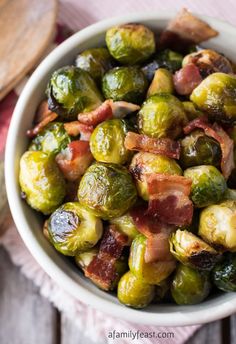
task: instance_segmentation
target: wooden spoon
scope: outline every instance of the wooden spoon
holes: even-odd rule
[[[34,67],[51,41],[53,37],[55,27],[57,12],[57,0],[0,0],[0,100]]]

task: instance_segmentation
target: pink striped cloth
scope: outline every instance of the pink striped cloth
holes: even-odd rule
[[[62,311],[72,318],[85,333],[88,336],[97,343],[116,343],[127,344],[131,342],[131,339],[120,339],[114,340],[108,336],[109,332],[114,330],[122,332],[131,330],[135,331],[139,330],[145,332],[173,332],[175,337],[166,339],[158,339],[158,343],[163,344],[183,344],[200,326],[189,326],[185,327],[169,328],[150,326],[141,326],[134,324],[125,322],[121,319],[114,319],[77,301],[67,294],[53,281],[45,274],[25,247],[13,225],[0,239],[0,243],[6,247],[10,254],[14,263],[20,266],[23,273],[38,285],[42,294],[47,297]],[[135,12],[167,10],[178,10],[184,6],[197,13],[208,15],[227,20],[233,24],[236,23],[236,2],[233,0],[228,0],[224,2],[217,0],[205,0],[203,5],[203,0],[181,0],[177,1],[173,0],[165,0],[164,2],[160,0],[99,0],[95,1],[91,0],[63,0],[60,2],[59,23],[63,25],[60,27],[56,42],[59,43],[64,39],[66,35],[63,27],[68,26],[73,32],[81,29],[88,25],[105,18]],[[6,97],[0,104],[0,153],[4,151],[5,139],[11,116],[13,110],[19,94],[24,85],[25,79],[21,84]],[[157,343],[157,339],[142,339],[142,344],[152,344]],[[140,340],[132,340],[133,343],[141,343]]]

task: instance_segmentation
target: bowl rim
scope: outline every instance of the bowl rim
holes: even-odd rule
[[[137,22],[162,19],[167,21],[177,13],[173,11],[154,11],[156,12],[135,13],[123,16],[114,17],[97,22],[74,34],[62,43],[49,54],[40,64],[31,76],[20,96],[17,103],[13,114],[8,133],[5,152],[5,175],[7,195],[10,208],[16,226],[25,244],[33,256],[46,273],[62,287],[66,291],[77,299],[88,304],[97,309],[111,315],[125,320],[147,325],[170,326],[180,326],[201,324],[216,320],[227,316],[233,313],[236,308],[236,294],[221,303],[211,304],[211,312],[207,312],[205,308],[200,306],[191,312],[185,312],[183,309],[177,312],[168,312],[168,307],[166,313],[150,313],[130,308],[126,308],[122,305],[116,304],[111,301],[103,299],[80,285],[71,278],[61,269],[57,265],[49,256],[33,235],[24,215],[22,208],[22,204],[16,196],[18,192],[18,182],[15,177],[15,165],[14,159],[15,147],[17,144],[17,131],[21,120],[21,116],[25,111],[25,105],[29,100],[32,90],[38,83],[42,75],[48,73],[49,66],[53,66],[64,53],[71,50],[82,41],[90,38],[95,35],[102,33],[111,26],[129,22]],[[198,17],[203,19],[214,26],[220,25],[227,31],[236,30],[232,25],[221,20],[212,18],[207,16],[197,15]]]

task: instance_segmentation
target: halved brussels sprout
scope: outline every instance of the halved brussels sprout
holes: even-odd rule
[[[95,81],[100,82],[100,81],[102,77],[109,69],[113,68],[114,64],[114,62],[109,52],[106,48],[102,47],[100,48],[93,48],[85,50],[79,54],[77,55],[75,63],[77,67],[81,68],[87,72],[92,76]]]
[[[163,68],[160,68],[155,71],[154,77],[150,86],[149,87],[147,94],[147,97],[160,93],[173,93],[174,91],[174,87],[173,78],[172,74],[168,70]]]
[[[123,275],[119,282],[118,287],[117,295],[120,302],[128,306],[135,308],[143,308],[147,306],[153,299],[155,294],[155,286],[148,284],[144,282],[138,278],[130,271],[129,271]]]
[[[145,200],[149,199],[148,189],[146,180],[145,176],[148,174],[154,173],[171,174],[182,175],[182,171],[180,167],[175,160],[167,157],[163,155],[154,154],[146,152],[140,152],[135,154],[131,162],[130,167],[130,171],[134,177],[136,182],[136,186],[138,191],[139,196]]]
[[[236,123],[236,76],[223,73],[215,73],[210,75],[200,83],[200,85],[194,89],[190,97],[191,101],[192,101],[197,105],[199,109],[207,113],[213,120],[220,121],[224,123]]]
[[[98,125],[94,130],[91,136],[90,141],[90,146],[91,152],[94,157],[97,161],[119,164],[123,164],[127,162],[132,153],[125,148],[124,143],[125,137],[128,131],[127,125],[125,121],[120,119],[111,119],[103,122]]]
[[[54,72],[48,84],[46,94],[47,92],[48,99],[49,109],[59,114],[63,119],[68,120],[77,119],[78,113],[83,112],[88,112],[98,107],[102,102],[102,96],[99,91],[94,81],[88,72],[74,66],[67,66],[59,69]]]
[[[51,213],[62,203],[66,193],[66,183],[53,157],[46,154],[40,151],[27,151],[22,155],[20,162],[19,183],[25,199],[30,206],[36,210],[41,212],[46,215]]]
[[[215,205],[212,205],[208,207],[201,212],[200,219],[199,230],[198,234],[206,241],[211,244],[221,249],[236,252],[236,201],[228,200]]]
[[[140,104],[144,98],[148,85],[145,76],[141,70],[137,67],[116,67],[107,72],[103,77],[102,82],[102,90],[104,95],[106,99],[111,99],[115,101],[125,101],[137,104]]]
[[[65,130],[64,125],[63,123],[59,122],[52,122],[47,125],[31,142],[30,147],[29,145],[29,150],[38,151],[43,151],[44,153],[51,154],[56,154],[58,153],[68,145],[71,141],[70,137]]]
[[[177,137],[182,133],[182,128],[187,122],[187,118],[182,104],[175,96],[168,94],[160,94],[149,97],[143,104],[139,113],[138,118],[139,128],[140,132],[149,136],[157,138],[167,137],[175,139]]]
[[[235,292],[236,290],[236,255],[234,254],[228,254],[223,261],[217,264],[214,269],[212,273],[212,277],[214,285],[216,285],[217,288],[226,292]]]
[[[155,51],[155,40],[154,33],[150,29],[143,25],[139,24],[123,24],[125,25],[115,26],[109,29],[106,33],[106,43],[110,53],[116,60],[123,64],[133,65],[144,61],[148,59]]]
[[[141,280],[146,283],[152,284],[156,284],[158,285],[164,280],[172,273],[175,268],[175,261],[160,261],[149,263],[145,263],[145,252],[146,248],[147,238],[141,234],[133,240],[130,251],[129,262],[129,267],[131,271],[135,276]]]
[[[131,176],[127,170],[127,169],[121,166],[114,164],[95,163],[89,167],[82,178],[80,182],[78,193],[78,198],[81,204],[92,211],[95,215],[100,216],[104,219],[107,219],[123,215],[134,203],[136,201],[137,195],[136,189]]]
[[[118,231],[119,231],[124,234],[128,237],[128,240],[127,245],[131,245],[132,242],[135,237],[140,233],[137,229],[134,223],[133,219],[129,213],[127,213],[122,216],[115,218],[111,219],[110,222],[110,223],[115,225]]]
[[[191,194],[190,196],[195,206],[200,208],[205,207],[209,205],[214,204],[222,200],[225,192],[227,188],[226,182],[223,176],[216,167],[208,165],[200,165],[202,166],[197,166],[189,168],[184,171],[184,176],[192,180],[191,190]]]
[[[186,230],[182,230],[178,229],[176,232],[171,235],[170,240],[170,250],[174,257],[182,263],[182,264],[187,265],[193,268],[203,270],[211,270],[214,266],[217,261],[219,256],[215,249],[214,249],[202,240],[195,235],[190,232]]]
[[[209,294],[211,286],[209,279],[209,275],[203,272],[196,270],[184,265],[180,264],[177,269],[176,273],[172,282],[171,291],[172,296],[175,302],[180,305],[187,305],[196,304],[202,302]]]
[[[75,259],[76,265],[80,267],[83,270],[85,270],[92,261],[95,258],[99,251],[97,247],[94,247],[84,252],[79,252],[79,253],[75,255]]]
[[[65,255],[74,256],[79,253],[87,250],[95,246],[101,237],[103,232],[103,228],[102,221],[87,210],[83,206],[77,202],[69,202],[64,204],[55,211],[50,217],[48,221],[48,227],[49,237],[51,242],[58,251]]]
[[[216,167],[220,167],[221,161],[221,148],[218,142],[212,138],[204,134],[204,132],[200,130],[195,130],[180,141],[181,145],[181,151],[180,162],[182,167],[185,168],[201,165],[212,165]]]
[[[195,104],[190,101],[185,101],[183,102],[182,102],[186,115],[189,121],[190,121],[203,115],[203,113],[199,110],[196,108]]]

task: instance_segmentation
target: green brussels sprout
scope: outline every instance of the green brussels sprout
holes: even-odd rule
[[[167,261],[160,261],[148,263],[145,262],[145,255],[147,240],[147,238],[141,234],[133,240],[130,251],[129,262],[129,267],[132,273],[138,278],[144,282],[149,284],[158,285],[164,280],[172,273],[175,268],[175,260]]]
[[[228,187],[224,194],[224,200],[232,200],[236,201],[236,190],[234,189],[230,189]]]
[[[195,130],[180,141],[181,145],[181,149],[180,162],[182,167],[185,168],[201,165],[212,165],[216,167],[220,167],[221,161],[221,148],[218,142],[214,139],[204,134],[204,132],[200,130]]]
[[[190,194],[191,199],[196,207],[200,208],[205,207],[209,205],[214,204],[222,200],[225,192],[227,188],[226,182],[223,176],[216,167],[208,165],[200,165],[202,166],[197,166],[189,168],[184,171],[184,176],[192,180],[191,191],[191,196]]]
[[[90,141],[90,146],[91,152],[95,159],[98,161],[117,164],[123,164],[127,162],[132,153],[125,148],[124,143],[125,137],[128,131],[127,125],[125,121],[120,119],[111,119],[103,122],[98,125],[94,130],[91,136]]]
[[[127,169],[121,166],[114,164],[95,163],[89,167],[80,181],[78,192],[78,198],[81,204],[92,211],[96,215],[102,217],[103,219],[107,219],[123,215],[136,201],[137,195],[136,189],[131,176],[127,170]]]
[[[97,255],[99,250],[98,249],[97,247],[94,247],[84,252],[79,252],[79,253],[75,255],[75,259],[76,265],[80,267],[83,270],[85,270],[96,256]]]
[[[139,24],[124,24],[126,25],[115,26],[109,29],[106,33],[106,43],[110,53],[116,60],[123,64],[133,65],[144,61],[148,59],[155,51],[155,40],[154,33],[148,28],[143,25]]]
[[[224,201],[218,204],[212,205],[204,209],[201,213],[200,217],[199,230],[198,234],[207,242],[220,249],[229,251],[236,252],[236,201],[232,200],[227,200],[229,201]]]
[[[85,209],[82,205],[77,202],[69,202],[64,204],[52,213],[48,221],[48,227],[49,237],[51,242],[58,251],[65,255],[74,256],[79,253],[87,250],[95,246],[101,237],[103,232],[103,228],[102,221],[98,218],[94,216],[91,212]]]
[[[111,99],[115,101],[125,101],[137,104],[140,104],[144,98],[148,86],[147,81],[142,71],[137,67],[117,67],[112,69],[105,74],[102,79],[102,90],[104,95],[106,99]]]
[[[87,112],[92,110],[98,107],[102,102],[102,96],[99,91],[94,81],[88,72],[74,66],[68,66],[60,68],[53,73],[48,85],[46,91],[48,98],[49,109],[59,114],[62,119],[69,120],[77,119],[78,113],[83,112]]]
[[[211,119],[225,123],[236,123],[236,76],[222,73],[215,73],[210,75],[199,84],[193,91],[190,98],[198,107],[201,111],[207,112]]]
[[[66,183],[53,157],[46,154],[40,151],[27,151],[22,155],[20,162],[19,183],[26,202],[34,209],[41,212],[46,215],[51,213],[62,203],[66,193]]]
[[[214,266],[217,261],[219,256],[215,249],[214,249],[202,240],[192,233],[186,230],[182,230],[178,229],[176,232],[171,234],[170,241],[170,250],[174,257],[182,263],[182,264],[187,265],[193,268],[203,270],[211,270]]]
[[[132,242],[135,237],[140,233],[137,229],[134,223],[133,219],[129,213],[127,213],[119,217],[111,219],[110,222],[110,223],[115,225],[118,231],[119,231],[124,234],[128,237],[128,241],[127,243],[128,247]]]
[[[219,289],[226,292],[235,292],[236,290],[236,255],[234,254],[228,254],[223,261],[217,264],[214,269],[212,273],[212,279],[215,286]]]
[[[96,82],[100,82],[100,81],[102,77],[109,69],[113,68],[114,64],[114,62],[109,52],[106,48],[100,47],[102,48],[94,48],[88,49],[84,51],[77,55],[75,63],[77,67],[82,69],[89,73],[93,78]]]
[[[158,138],[167,137],[175,139],[182,133],[183,126],[187,123],[187,119],[182,103],[174,96],[170,94],[159,94],[149,97],[143,104],[140,110],[138,115],[138,119],[139,129],[142,134],[145,134],[151,137]]]
[[[150,86],[149,87],[147,94],[147,97],[160,93],[173,93],[174,91],[174,87],[173,78],[172,74],[168,70],[163,68],[160,68],[155,71],[154,77]]]
[[[131,162],[130,167],[130,171],[134,177],[136,181],[136,185],[138,192],[139,196],[145,200],[149,199],[148,189],[146,180],[145,175],[153,173],[159,173],[175,175],[182,175],[182,171],[180,167],[175,160],[167,157],[163,155],[154,154],[146,152],[140,152],[135,154]]]
[[[193,269],[187,266],[180,264],[178,267],[171,286],[171,293],[174,300],[177,304],[182,305],[188,305],[200,303],[208,296],[210,291],[211,287],[208,274]]]
[[[186,101],[182,102],[186,115],[189,121],[190,121],[199,117],[203,116],[203,113],[199,110],[196,108],[195,104],[190,101]]]
[[[138,278],[130,271],[129,271],[123,275],[120,280],[118,286],[117,295],[120,302],[128,306],[135,308],[143,308],[147,306],[153,300],[155,293],[155,286],[148,284],[144,282]]]
[[[49,154],[53,154],[55,155],[65,148],[71,141],[70,137],[65,130],[64,125],[63,123],[59,122],[52,122],[47,125],[31,142],[30,147],[29,145],[29,150],[38,151],[42,151],[45,153]]]

